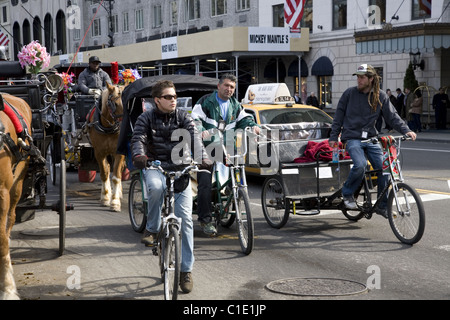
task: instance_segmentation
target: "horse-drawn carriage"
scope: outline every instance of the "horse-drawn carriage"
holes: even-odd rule
[[[21,197],[16,209],[16,222],[23,222],[33,218],[36,209],[50,209],[60,212],[60,254],[64,247],[64,218],[67,207],[65,199],[65,173],[64,150],[60,143],[64,141],[63,132],[58,124],[60,122],[55,111],[56,94],[63,88],[59,78],[52,73],[42,74],[33,80],[24,79],[26,75],[18,62],[0,62],[0,77],[8,80],[0,80],[0,93],[13,96],[24,100],[32,111],[32,120],[30,124],[29,133],[32,139],[33,145],[27,155],[30,156],[30,161],[25,175]],[[60,198],[57,204],[47,205],[45,196],[47,191],[47,176],[50,171],[45,161],[49,161],[50,154],[55,163],[60,163]],[[40,163],[43,158],[45,163]]]
[[[14,222],[22,222],[33,218],[36,210],[50,209],[59,212],[59,254],[63,255],[65,243],[65,220],[66,210],[70,210],[71,206],[66,203],[66,170],[63,144],[64,140],[64,134],[59,125],[60,121],[55,111],[56,96],[63,87],[59,77],[51,73],[43,73],[34,78],[26,77],[25,71],[18,62],[0,61],[0,115],[0,165],[2,169],[0,175],[0,199],[1,237],[0,274],[6,276],[0,280],[0,296],[15,297],[15,288],[9,254],[9,236]],[[54,161],[60,163],[60,169],[59,200],[53,204],[46,203],[48,167],[46,162],[51,154]]]
[[[84,94],[79,91],[76,83],[72,84],[69,83],[70,90],[70,94],[65,94],[61,91],[58,97],[57,109],[62,116],[62,127],[64,131],[68,133],[66,143],[66,160],[69,165],[78,170],[79,178],[80,182],[92,182],[94,179],[99,168],[98,164],[94,156],[94,152],[91,144],[88,138],[85,124],[90,112],[92,112],[94,105],[101,109],[100,100],[93,95]],[[74,82],[78,79],[80,74],[88,67],[88,63],[77,63],[72,64],[72,65],[65,63],[54,66],[58,73],[67,75],[69,71]],[[108,74],[112,80],[118,78],[118,69],[119,67],[117,63],[101,63],[100,68]]]

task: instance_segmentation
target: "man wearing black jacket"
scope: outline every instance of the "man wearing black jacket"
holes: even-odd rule
[[[157,160],[161,161],[161,165],[164,170],[180,170],[191,163],[191,157],[205,168],[212,163],[207,156],[193,119],[187,112],[177,109],[177,96],[173,82],[163,80],[155,84],[152,89],[152,96],[156,106],[138,117],[131,140],[131,149],[133,164],[139,169],[143,169],[148,193],[148,208],[146,228],[141,242],[149,246],[153,246],[160,227],[162,205],[167,187],[165,176],[159,170],[146,169],[151,161]],[[183,292],[188,293],[193,289],[192,271],[194,260],[194,250],[192,207],[192,194],[189,175],[175,180],[175,214],[182,219],[181,233],[182,237],[181,252],[181,274],[180,286]]]

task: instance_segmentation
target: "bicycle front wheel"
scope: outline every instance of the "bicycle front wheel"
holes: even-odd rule
[[[396,237],[403,243],[412,245],[418,242],[423,236],[425,225],[425,215],[423,203],[419,195],[415,189],[404,183],[398,183],[397,200],[395,196],[395,190],[391,189],[388,200],[388,216],[390,225]]]
[[[250,207],[250,203],[248,195],[247,190],[243,188],[238,188],[238,197],[237,202],[236,215],[238,227],[238,232],[241,248],[244,254],[249,255],[253,249],[254,237],[254,226]]]
[[[178,230],[175,226],[171,225],[169,227],[169,237],[162,240],[165,241],[164,249],[163,268],[164,296],[165,300],[177,300],[178,292],[178,287],[180,279],[181,257],[181,244],[180,235]]]
[[[142,186],[139,174],[135,174],[132,178],[130,185],[128,200],[129,217],[133,230],[140,233],[145,229],[146,223],[147,204],[144,200]]]

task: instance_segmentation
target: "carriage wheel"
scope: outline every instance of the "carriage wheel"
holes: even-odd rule
[[[63,147],[61,147],[61,152],[60,175],[60,201],[59,206],[60,204],[59,213],[59,254],[63,256],[65,246],[66,216],[66,170],[65,155],[65,151]],[[61,137],[61,146],[64,146],[65,139],[63,134]]]
[[[266,179],[263,184],[261,198],[263,213],[266,220],[269,225],[274,228],[280,228],[284,226],[287,222],[290,214],[290,203],[288,199],[286,199],[282,184],[279,177],[272,177]]]
[[[52,140],[48,146],[47,149],[46,156],[46,160],[50,175],[50,179],[52,183],[52,185],[55,185],[56,183],[56,165],[54,157],[54,152],[55,152],[54,148],[54,144],[53,139]]]

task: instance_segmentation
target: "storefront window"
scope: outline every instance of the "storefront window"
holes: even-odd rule
[[[320,76],[319,79],[319,103],[321,108],[326,108],[331,106],[332,102],[332,87],[331,76]]]

